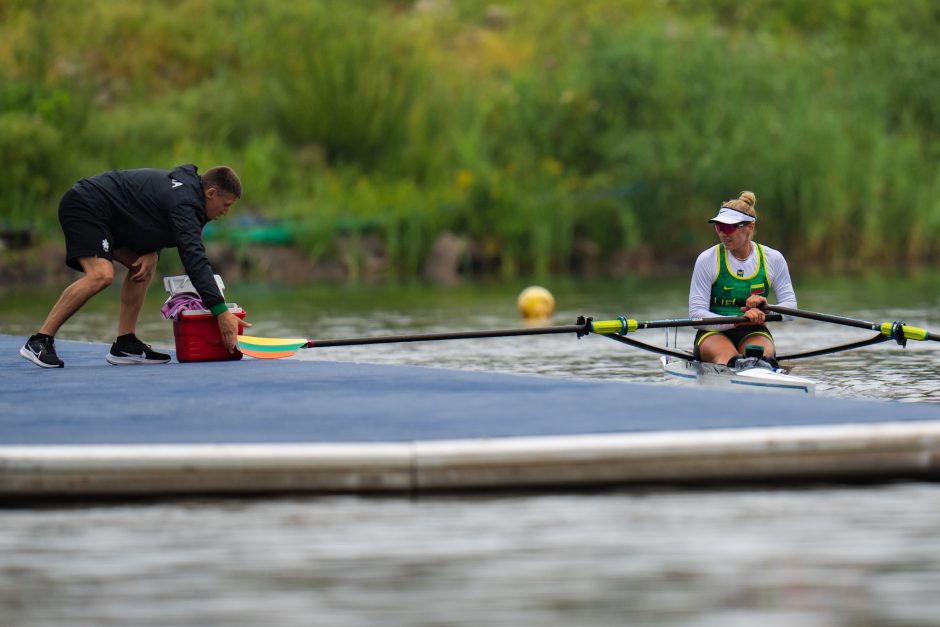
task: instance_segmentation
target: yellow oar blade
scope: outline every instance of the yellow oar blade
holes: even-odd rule
[[[292,338],[267,338],[238,335],[237,340],[238,349],[244,354],[259,359],[277,359],[291,356],[300,348],[307,346],[309,340]]]

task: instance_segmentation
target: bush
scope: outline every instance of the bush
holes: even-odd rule
[[[5,220],[20,225],[36,225],[48,227],[56,214],[55,210],[38,210],[50,197],[55,186],[62,184],[64,167],[61,152],[62,137],[58,130],[46,123],[41,116],[18,112],[0,114],[0,164],[3,164],[4,183],[0,188],[0,215]]]
[[[704,223],[720,202],[747,188],[757,192],[761,240],[785,251],[790,259],[842,265],[935,260],[940,252],[940,53],[935,35],[940,19],[933,0],[785,0],[662,0],[521,0],[498,7],[487,1],[402,3],[389,1],[284,3],[277,0],[164,0],[130,5],[116,0],[0,2],[0,165],[12,181],[0,194],[0,219],[32,219],[53,228],[56,199],[75,178],[109,168],[230,164],[245,182],[245,208],[301,225],[303,246],[314,258],[335,254],[335,234],[375,232],[383,238],[397,276],[415,275],[437,235],[446,230],[483,242],[503,276],[565,272],[576,239],[589,238],[606,254],[639,248],[687,262],[715,239]]]

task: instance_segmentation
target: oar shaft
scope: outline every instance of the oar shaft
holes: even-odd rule
[[[585,324],[558,326],[475,331],[366,337],[325,340],[310,340],[306,347],[331,347],[396,343],[504,337],[575,333],[580,334],[594,333],[599,334],[622,334],[640,329],[664,328],[694,326],[707,326],[748,322],[745,316],[730,316],[697,320],[664,320],[639,322],[634,320],[613,320],[589,322]],[[779,321],[783,317],[779,315],[772,314],[767,316],[768,321]]]
[[[762,309],[785,315],[850,326],[858,328],[880,331],[882,325],[874,323],[856,319],[810,311],[803,310],[776,305],[766,304]],[[736,305],[745,306],[746,299],[736,299],[732,302]]]
[[[669,321],[671,320],[650,321],[638,323],[638,328],[644,329],[695,326],[715,326],[727,324],[746,323],[752,322],[746,316],[725,316],[695,320]],[[765,316],[765,321],[772,322],[777,322],[782,321],[782,315],[772,314]]]
[[[591,331],[598,334],[611,335],[624,335],[640,329],[653,329],[660,328],[716,326],[729,324],[750,323],[749,319],[744,316],[726,316],[702,319],[690,319],[668,320],[642,321],[623,319],[600,321],[594,321],[591,325]],[[782,321],[782,316],[778,314],[770,314],[765,317],[766,321],[773,322]]]
[[[586,324],[576,325],[524,328],[483,331],[474,331],[388,336],[365,337],[325,340],[312,340],[308,342],[307,347],[332,347],[379,344],[430,341],[487,338],[575,333],[586,334],[591,330]]]
[[[859,328],[880,331],[881,325],[870,322],[839,316],[803,310],[768,304],[764,309],[785,315],[844,325]]]
[[[928,331],[922,328],[911,325],[889,322],[877,323],[839,316],[767,304],[764,309],[782,314],[858,328],[877,331],[888,337],[894,338],[903,332],[903,339],[920,340],[940,341],[940,334]]]

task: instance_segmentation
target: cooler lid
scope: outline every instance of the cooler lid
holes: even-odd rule
[[[185,310],[180,313],[180,317],[204,316],[208,315],[212,315],[210,311],[205,309],[199,309],[197,310]],[[227,303],[228,311],[233,314],[244,313],[243,309],[235,303]]]
[[[172,276],[164,277],[163,281],[165,289],[171,296],[178,293],[187,292],[198,293],[187,275]],[[225,286],[220,275],[215,274],[214,278],[219,289],[224,293]]]

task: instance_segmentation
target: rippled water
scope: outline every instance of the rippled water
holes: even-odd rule
[[[218,499],[0,510],[0,625],[363,625],[766,625],[773,626],[936,625],[940,620],[940,486],[928,482],[865,486],[796,486],[727,490],[663,490],[420,499],[334,498]],[[519,286],[489,286],[443,292],[371,289],[295,292],[244,289],[236,299],[247,308],[257,335],[335,338],[348,336],[519,327],[513,304]],[[649,381],[666,387],[656,357],[599,337],[542,336],[538,337],[304,350],[296,358],[395,363],[569,377]],[[940,344],[912,343],[905,349],[887,343],[865,350],[795,362],[798,373],[818,381],[818,395],[940,403]],[[876,321],[897,319],[935,329],[940,328],[936,285],[930,281],[904,292],[881,284],[826,285],[801,291],[801,306]],[[555,289],[560,306],[554,324],[570,324],[578,314],[649,319],[683,316],[682,282],[677,285]],[[774,327],[781,353],[867,338],[873,333],[807,321],[796,321]],[[30,334],[50,297],[19,293],[3,299],[0,333]],[[92,304],[63,330],[63,338],[110,341],[116,306],[103,299]],[[156,298],[143,317],[140,334],[155,345],[173,346],[169,324],[155,315]],[[648,330],[637,338],[663,345],[666,333]],[[693,332],[679,331],[677,345],[688,346]]]
[[[394,499],[314,498],[203,501],[0,513],[0,625],[507,625],[769,625],[774,626],[935,625],[940,612],[940,487],[923,483],[872,487],[779,489],[692,492],[674,491],[458,498],[411,501]]]

